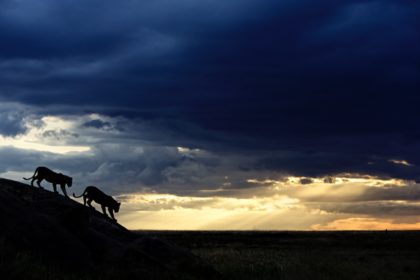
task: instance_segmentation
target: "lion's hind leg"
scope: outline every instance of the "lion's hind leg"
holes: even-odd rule
[[[87,199],[87,204],[90,208],[95,209],[91,204],[92,203],[92,199],[90,198]]]
[[[37,179],[37,184],[39,188],[44,189],[41,185],[40,183],[44,180],[42,178],[38,178],[40,179]]]

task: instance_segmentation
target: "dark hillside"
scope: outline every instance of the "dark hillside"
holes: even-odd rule
[[[10,180],[0,179],[0,273],[8,279],[140,279],[200,279],[217,277],[217,273],[188,251],[157,238],[143,236],[133,233],[94,210],[88,208],[72,200],[48,191]]]

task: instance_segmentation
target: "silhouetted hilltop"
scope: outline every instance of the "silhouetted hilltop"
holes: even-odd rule
[[[163,241],[157,238],[153,238],[133,233],[99,213],[61,195],[7,179],[0,179],[0,273],[10,279],[75,279],[100,279],[202,279],[217,278],[217,273],[198,258],[186,250]]]

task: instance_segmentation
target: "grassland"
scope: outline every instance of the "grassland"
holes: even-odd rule
[[[420,232],[415,231],[353,232],[209,232],[161,231],[145,232],[140,233],[158,237],[188,249],[205,260],[222,274],[224,279],[367,279],[420,279]]]

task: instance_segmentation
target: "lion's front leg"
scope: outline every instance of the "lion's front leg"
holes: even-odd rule
[[[110,215],[110,217],[113,219],[111,220],[117,221],[114,216],[113,211],[114,210],[108,207],[108,211]]]
[[[66,198],[67,197],[68,199],[68,195],[65,187],[65,184],[61,184],[60,186],[62,191]]]
[[[106,210],[104,205],[101,205],[102,210],[104,215],[107,216]]]

